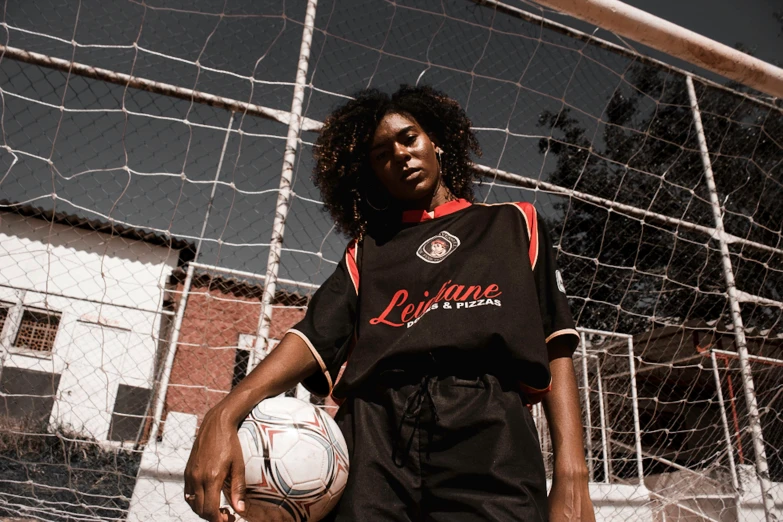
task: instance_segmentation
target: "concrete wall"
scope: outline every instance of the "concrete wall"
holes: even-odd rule
[[[43,220],[0,212],[0,301],[15,308],[7,319],[0,342],[0,368],[13,367],[60,376],[50,419],[51,424],[70,428],[100,440],[107,440],[118,387],[122,385],[151,390],[165,285],[178,260],[177,251],[143,242],[47,222]],[[60,314],[60,322],[52,351],[45,353],[22,350],[13,345],[21,311],[25,308],[37,309]]]

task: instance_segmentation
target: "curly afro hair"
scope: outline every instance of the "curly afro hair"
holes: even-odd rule
[[[326,119],[314,150],[316,162],[313,179],[321,193],[326,209],[331,215],[338,230],[352,238],[361,239],[368,229],[368,224],[379,224],[391,219],[392,208],[382,212],[368,203],[366,194],[377,192],[378,182],[370,166],[369,155],[370,147],[376,128],[386,114],[401,114],[413,117],[443,151],[441,158],[442,182],[455,197],[473,201],[473,182],[478,179],[478,173],[472,168],[471,153],[481,156],[480,148],[469,119],[457,102],[440,92],[426,86],[417,87],[402,85],[394,94],[388,95],[375,89],[362,90],[352,100],[338,108]]]

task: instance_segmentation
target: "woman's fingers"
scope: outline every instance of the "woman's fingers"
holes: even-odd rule
[[[225,518],[222,519],[226,522],[234,522],[237,520],[236,519],[235,515],[231,513],[228,509],[229,508],[222,507],[224,508],[220,508],[221,515]]]
[[[193,462],[194,456],[197,452],[197,444],[194,444],[194,446],[188,460],[184,475],[184,499],[193,510],[195,505],[196,493],[196,482],[193,473]]]
[[[188,502],[192,510],[198,515],[203,518],[201,514],[202,513],[203,499],[204,497],[203,492],[203,488],[197,483],[193,492],[189,498],[193,499]]]
[[[209,483],[205,485],[204,490],[202,510],[198,515],[210,522],[227,522],[227,516],[220,511],[220,500],[221,488],[224,478],[210,477]]]
[[[230,478],[230,501],[235,511],[241,515],[244,515],[246,507],[245,500],[246,485],[245,480],[245,472],[243,458],[240,448],[239,455],[234,455],[232,463]]]

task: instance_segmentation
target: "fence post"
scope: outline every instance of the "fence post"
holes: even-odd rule
[[[176,353],[184,315],[195,269],[194,265],[189,265],[187,271],[179,304],[176,313],[171,339],[168,348],[157,395],[155,401],[152,426],[148,440],[150,444],[155,444],[158,435],[174,360]]]
[[[154,406],[152,426],[148,440],[155,444],[158,435],[174,361],[178,346],[178,342],[187,302],[196,266],[189,264],[183,288],[183,292],[175,317],[175,322],[171,339],[169,343]],[[235,113],[231,111],[228,123],[211,192],[196,249],[192,263],[197,262],[200,254],[216,192],[217,183],[219,179],[228,144],[233,127]]]
[[[585,333],[580,333],[581,349],[581,359],[584,395],[586,419],[587,425],[586,447],[589,476],[589,482],[594,482],[594,463],[592,439],[592,421],[590,397],[587,357]]]
[[[601,372],[601,362],[600,358],[596,357],[597,386],[599,401],[599,411],[601,430],[602,449],[604,457],[603,461],[604,477],[604,482],[608,484],[612,481],[610,480],[611,472],[611,454],[607,437],[607,428],[606,411]]]
[[[731,436],[728,422],[725,410],[721,383],[718,369],[716,356],[712,347],[709,350],[720,410],[720,414],[724,432],[724,437],[727,449],[727,454],[732,482],[735,492],[735,500],[737,509],[739,509],[741,491],[736,469],[733,451],[734,451],[731,441]]]
[[[267,352],[269,331],[271,324],[272,305],[275,293],[286,220],[290,205],[293,170],[302,123],[302,111],[316,10],[317,0],[308,0],[301,44],[285,149],[275,216],[269,250],[264,288],[255,344],[250,356],[248,372],[257,365],[259,352]]]
[[[710,160],[692,77],[688,74],[686,81],[696,131],[715,224],[715,236],[720,246],[723,269],[733,326],[745,397],[748,409],[748,418],[754,450],[756,470],[761,489],[766,521],[776,520],[773,513],[774,507],[770,491],[769,471],[765,451],[763,437],[754,385],[748,355],[747,345],[731,260],[729,248],[726,240],[721,208]]]
[[[630,380],[631,388],[634,426],[635,445],[639,484],[644,486],[644,475],[642,455],[640,417],[638,404],[637,383],[636,378],[635,359],[633,341],[632,337],[627,338],[629,360]]]

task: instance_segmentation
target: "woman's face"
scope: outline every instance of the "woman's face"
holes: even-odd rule
[[[370,163],[375,175],[393,198],[408,203],[428,200],[432,198],[439,184],[440,170],[437,157],[437,147],[413,117],[401,114],[392,113],[385,115],[377,127],[372,140],[370,155]]]

